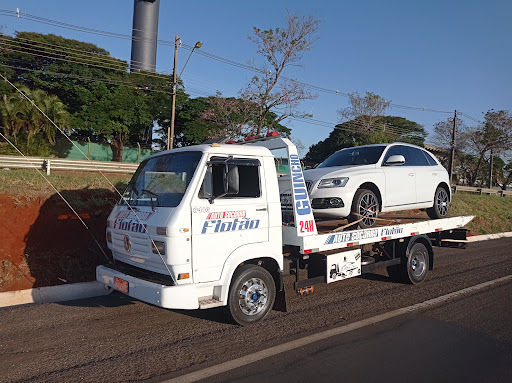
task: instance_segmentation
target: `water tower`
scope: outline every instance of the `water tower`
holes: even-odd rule
[[[159,9],[160,0],[134,0],[132,40],[131,61],[130,71],[146,71],[155,72],[156,68],[157,43],[158,31]]]

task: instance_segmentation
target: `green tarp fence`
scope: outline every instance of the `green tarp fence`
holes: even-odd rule
[[[89,160],[100,161],[112,161],[113,155],[111,148],[108,144],[102,144],[74,141],[72,142],[76,145],[72,145],[68,140],[58,140],[56,144],[55,149],[59,158],[84,160],[84,159],[88,159],[84,156],[90,156]],[[122,162],[137,163],[139,159],[139,149],[137,148],[124,146]],[[148,149],[140,149],[140,162],[157,151],[155,151]],[[83,155],[80,150],[84,153]]]

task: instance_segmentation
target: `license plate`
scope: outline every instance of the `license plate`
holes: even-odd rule
[[[117,277],[115,277],[114,280],[114,288],[117,290],[126,294],[128,294],[128,288],[129,286],[128,281],[122,279]]]

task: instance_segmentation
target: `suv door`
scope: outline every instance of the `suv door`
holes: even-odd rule
[[[415,169],[411,164],[411,156],[406,145],[393,145],[388,148],[381,166],[383,172],[385,177],[385,194],[383,198],[383,207],[391,209],[398,208],[397,211],[402,207],[416,203],[416,192]],[[385,165],[386,161],[393,155],[403,155],[405,159],[405,163],[400,165]]]
[[[202,186],[192,201],[192,266],[194,282],[206,282],[220,279],[223,266],[228,256],[238,248],[248,244],[268,241],[268,207],[266,193],[261,177],[261,158],[239,158],[229,159],[225,156],[214,156],[209,158],[211,165],[210,170],[204,169]],[[226,161],[231,168],[236,167],[239,179],[239,193],[222,195],[223,171]],[[213,194],[217,196],[211,203],[205,194],[205,182],[209,182],[210,176],[213,181]]]
[[[412,156],[412,160],[415,167],[416,177],[416,195],[418,204],[427,204],[431,206],[436,188],[439,183],[439,170],[434,166],[430,166],[430,165],[422,150],[418,148],[408,147],[409,150]]]

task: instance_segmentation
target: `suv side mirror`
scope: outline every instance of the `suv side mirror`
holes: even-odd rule
[[[384,164],[385,165],[390,166],[397,165],[401,165],[405,164],[405,157],[402,155],[391,155]]]

